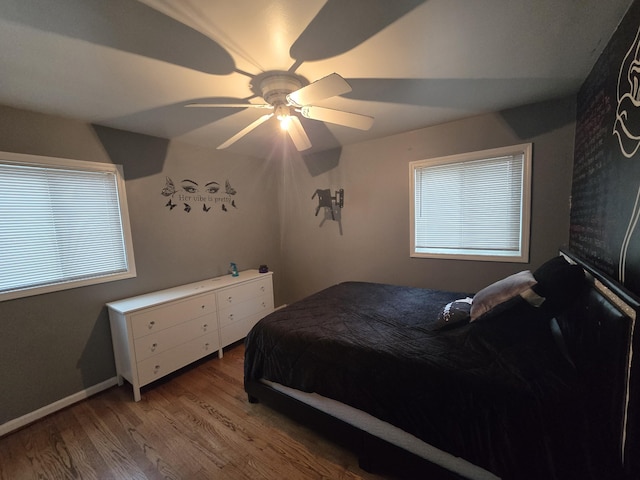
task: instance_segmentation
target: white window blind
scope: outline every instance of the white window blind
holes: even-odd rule
[[[115,165],[51,159],[46,163],[2,160],[8,156],[16,158],[17,154],[4,154],[0,159],[0,251],[0,299],[4,300],[33,294],[130,277],[135,275],[124,191],[124,183]]]
[[[449,257],[487,260],[528,261],[528,249],[530,189],[530,145],[520,146],[411,163],[413,200],[412,256]]]

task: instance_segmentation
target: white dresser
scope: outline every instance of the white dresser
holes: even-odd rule
[[[119,386],[125,379],[132,384],[135,401],[141,400],[140,388],[215,351],[222,357],[222,348],[243,338],[259,320],[274,310],[272,272],[260,273],[256,270],[246,270],[235,277],[228,275],[108,303],[108,307],[116,366]]]

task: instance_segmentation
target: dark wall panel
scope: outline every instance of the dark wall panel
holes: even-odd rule
[[[585,81],[578,95],[576,136],[571,208],[570,247],[608,275],[618,280],[636,294],[640,294],[640,232],[637,224],[640,213],[640,2],[636,1],[629,10]]]

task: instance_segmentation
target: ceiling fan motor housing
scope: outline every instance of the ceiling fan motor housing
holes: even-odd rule
[[[287,104],[286,96],[292,92],[301,88],[303,83],[294,76],[283,74],[278,74],[276,75],[268,76],[261,81],[260,88],[264,100],[275,107]]]

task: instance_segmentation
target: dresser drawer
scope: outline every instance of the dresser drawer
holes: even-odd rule
[[[249,299],[267,294],[272,296],[272,285],[271,276],[266,276],[266,277],[240,285],[220,290],[217,294],[218,296],[219,308],[224,309],[231,305],[241,303]]]
[[[155,355],[137,364],[138,380],[140,387],[154,381],[182,367],[218,350],[220,343],[217,331],[206,335],[169,349],[157,355]]]
[[[270,295],[262,295],[262,296],[248,299],[248,300],[220,310],[219,315],[219,322],[221,327],[225,326],[242,319],[255,314],[262,313],[263,316],[269,313],[273,310],[273,297]]]
[[[193,297],[182,301],[173,302],[161,305],[157,307],[138,312],[132,315],[131,324],[132,332],[134,338],[139,338],[201,316],[216,312],[216,298],[214,293],[213,293]]]
[[[217,322],[215,314],[208,314],[203,316],[157,332],[135,339],[134,344],[134,349],[137,363],[145,359],[163,352],[175,346],[186,342],[208,333],[217,331]]]
[[[248,316],[221,327],[220,334],[222,345],[228,345],[246,337],[249,332],[257,322],[263,318],[266,314],[271,312],[273,310],[269,310],[267,313],[260,313]]]

